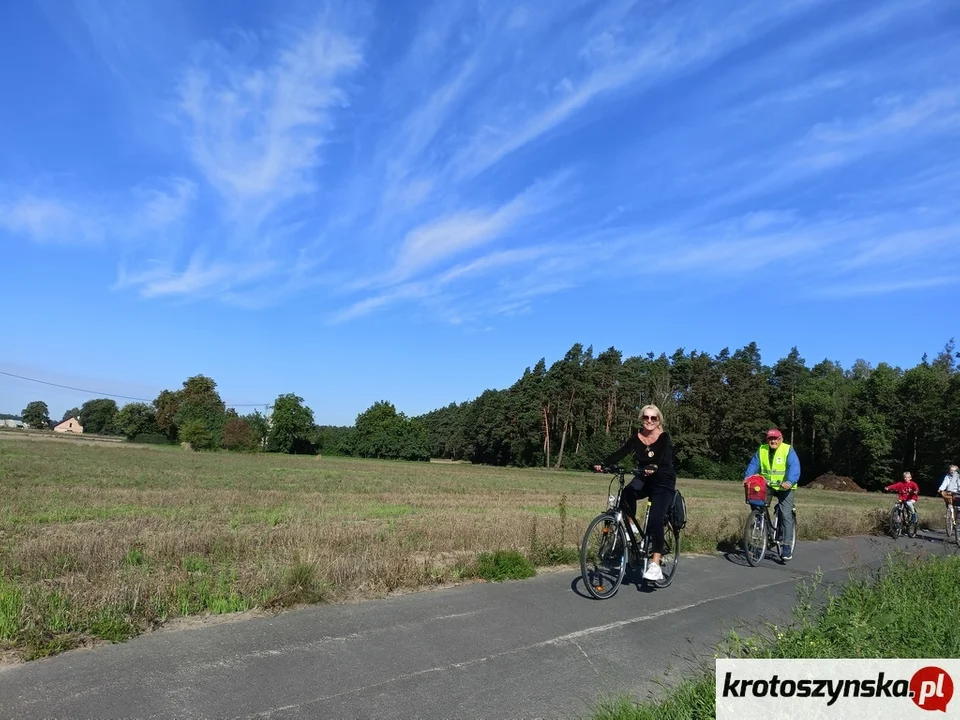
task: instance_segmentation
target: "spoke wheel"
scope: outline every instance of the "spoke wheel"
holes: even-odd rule
[[[793,520],[793,526],[790,541],[790,546],[793,553],[796,554],[797,542],[797,528],[798,530],[797,521],[796,510],[794,509],[792,510]]]
[[[609,514],[601,514],[592,521],[585,534],[581,545],[580,556],[581,572],[584,585],[591,596],[597,599],[606,599],[616,593],[623,579],[627,564],[627,545],[625,532],[614,516]]]
[[[774,532],[774,536],[778,543],[778,552],[783,561],[783,545],[788,545],[791,549],[792,553],[796,554],[796,544],[797,530],[796,513],[795,508],[792,509],[793,523],[791,534],[789,541],[785,541],[782,530],[779,526],[779,522],[781,518],[781,512],[778,505],[777,511],[774,515],[772,522]]]
[[[904,520],[906,527],[906,533],[909,538],[914,538],[917,536],[919,527],[919,519],[918,515],[916,521],[913,520],[913,516],[911,515],[909,520]],[[904,516],[906,519],[906,510]]]
[[[764,558],[766,550],[767,536],[764,513],[761,509],[753,509],[747,519],[745,525],[743,539],[743,550],[750,565],[755,568]]]
[[[895,539],[899,538],[903,530],[900,512],[898,507],[894,507],[891,511],[890,520],[890,534]]]

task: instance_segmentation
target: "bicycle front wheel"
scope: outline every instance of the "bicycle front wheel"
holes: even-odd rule
[[[898,507],[894,507],[891,511],[890,520],[890,534],[895,539],[899,538],[902,532],[902,521],[900,512]]]
[[[946,536],[949,537],[952,535],[955,535],[955,529],[953,521],[953,514],[950,507],[946,507],[945,512],[945,528]]]
[[[755,508],[746,519],[743,538],[743,550],[749,564],[753,567],[758,566],[765,556],[767,540],[767,531],[763,509]]]
[[[660,564],[663,575],[663,579],[655,582],[655,586],[661,588],[667,587],[672,583],[679,563],[680,551],[681,547],[680,540],[680,531],[674,527],[668,519],[664,525],[664,551],[661,555],[661,559]]]
[[[588,527],[581,545],[580,556],[581,572],[584,585],[591,596],[597,599],[606,599],[615,594],[623,579],[627,563],[627,543],[624,529],[617,521],[614,515],[605,513],[596,517]]]

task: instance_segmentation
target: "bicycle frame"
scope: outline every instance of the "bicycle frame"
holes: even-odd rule
[[[628,564],[635,569],[637,564],[633,560],[638,558],[643,561],[644,570],[649,559],[643,551],[643,542],[646,538],[646,530],[651,505],[651,501],[647,498],[643,523],[637,525],[639,536],[635,535],[631,528],[632,523],[626,522],[625,514],[621,507],[622,494],[626,483],[625,478],[627,470],[619,467],[609,468],[613,474],[608,489],[608,503],[607,512],[614,516],[619,524],[623,527],[631,551],[628,555]],[[613,485],[614,479],[618,480],[618,487],[616,495],[610,494]],[[636,476],[636,472],[632,473]]]
[[[781,539],[777,539],[777,531],[781,529],[780,522],[782,518],[782,514],[779,501],[774,509],[772,506],[772,496],[768,495],[764,508],[765,525],[768,542],[772,545],[778,548],[783,544]]]

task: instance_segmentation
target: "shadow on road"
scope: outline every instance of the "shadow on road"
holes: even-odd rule
[[[619,591],[631,587],[637,592],[648,594],[663,588],[658,588],[652,584],[642,579],[642,573],[640,569],[628,569],[625,574]],[[573,593],[585,599],[591,600],[595,599],[588,592],[583,589],[583,580],[582,575],[577,574],[571,581],[570,588]]]
[[[739,549],[725,551],[722,556],[730,563],[744,567],[749,567],[749,563],[744,553]],[[787,565],[774,551],[768,550],[765,554],[764,561],[772,561],[781,566]]]
[[[587,592],[581,589],[583,582],[583,576],[579,574],[572,579],[570,586],[572,592],[577,595],[585,599],[594,599]]]

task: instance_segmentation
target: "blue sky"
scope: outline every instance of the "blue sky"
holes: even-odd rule
[[[374,401],[388,399],[410,416],[510,384],[541,357],[555,361],[575,342],[634,355],[695,349],[712,353],[756,341],[769,364],[796,346],[810,365],[827,357],[849,366],[858,358],[910,367],[960,332],[960,5],[940,0],[840,3],[812,0],[475,2],[313,2],[25,0],[0,4],[0,276],[4,299],[0,371],[76,387],[148,399],[199,372],[213,377],[228,404],[264,403],[287,391],[302,395],[320,423],[347,424]],[[44,399],[56,417],[91,396],[0,375],[0,412],[19,412],[29,400]]]

